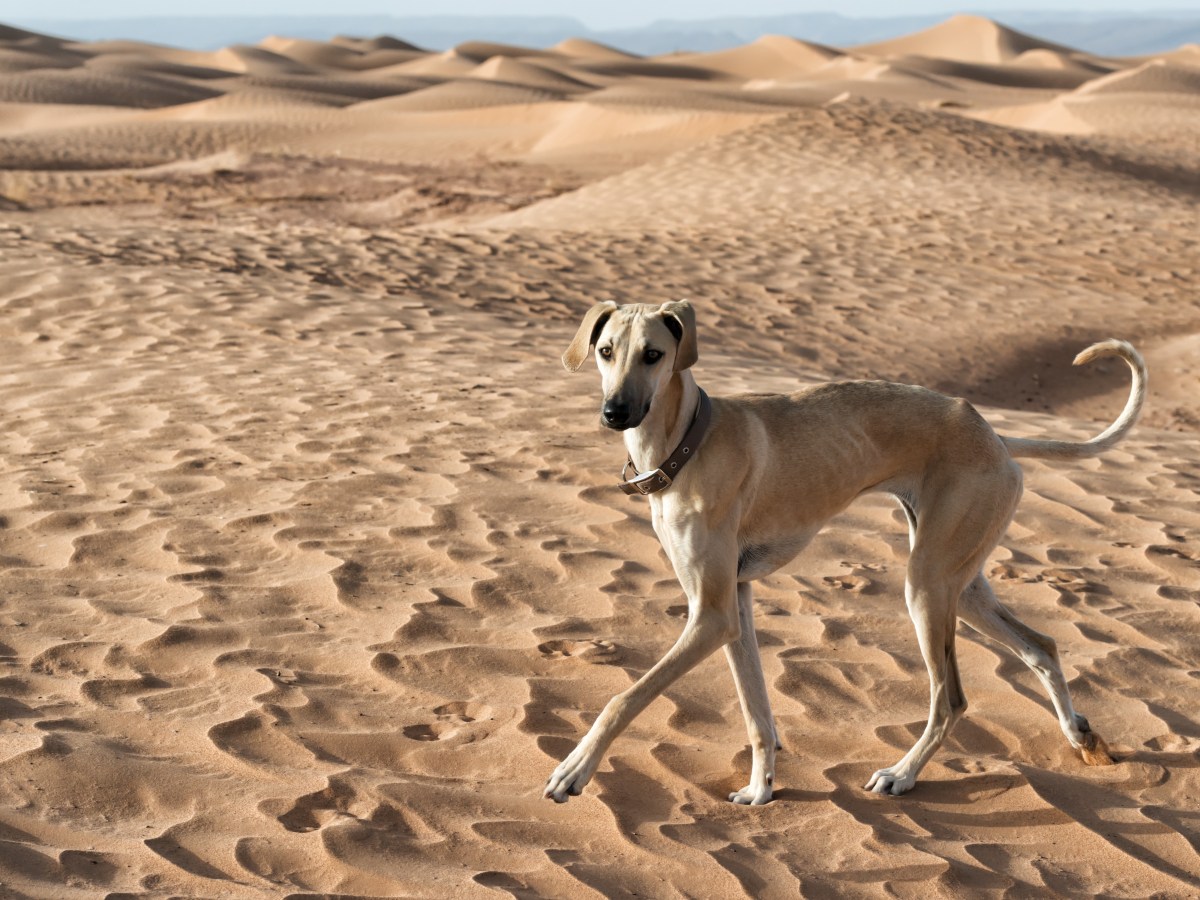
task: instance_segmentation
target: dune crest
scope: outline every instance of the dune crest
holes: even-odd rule
[[[800,76],[817,68],[840,56],[841,52],[832,48],[779,35],[765,35],[750,44],[732,49],[703,54],[687,54],[674,57],[678,61],[703,67],[741,79],[780,79]]]
[[[640,58],[635,54],[594,41],[578,38],[567,38],[554,45],[549,49],[564,56],[577,59],[585,59],[607,61],[622,61]]]
[[[910,54],[976,63],[1001,63],[1008,62],[1031,50],[1043,50],[1068,54],[1076,53],[1072,48],[1046,41],[1004,26],[990,19],[972,15],[956,15],[945,22],[914,34],[890,40],[861,45],[854,48],[857,52],[888,56]]]
[[[1159,94],[1182,94],[1200,98],[1200,67],[1181,65],[1160,59],[1150,61],[1134,68],[1113,73],[1094,80],[1080,87],[1076,94],[1081,95],[1091,94],[1141,92]]]
[[[505,56],[494,56],[467,73],[467,77],[491,80],[523,85],[531,87],[562,91],[590,91],[594,86],[584,81],[561,72],[524,61]]]

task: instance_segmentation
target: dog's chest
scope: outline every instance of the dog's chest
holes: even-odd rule
[[[774,536],[762,539],[751,537],[739,542],[738,570],[737,574],[739,582],[754,580],[770,574],[789,562],[809,543],[816,531],[806,531],[782,536]]]

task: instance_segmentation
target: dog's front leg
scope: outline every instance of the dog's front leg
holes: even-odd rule
[[[720,647],[739,636],[739,622],[735,600],[736,550],[732,556],[715,549],[696,547],[697,552],[672,553],[681,582],[688,596],[689,610],[688,620],[679,638],[663,658],[630,688],[611,699],[582,740],[555,770],[546,785],[544,796],[561,803],[580,792],[593,776],[610,744],[638,714],[675,681]]]
[[[775,755],[778,745],[778,739],[762,669],[753,620],[753,602],[751,586],[749,582],[737,584],[737,597],[740,625],[740,635],[738,639],[727,644],[724,649],[730,666],[749,736],[752,753],[752,766],[750,783],[740,790],[730,794],[729,799],[735,803],[747,805],[761,805],[770,801],[773,792]]]

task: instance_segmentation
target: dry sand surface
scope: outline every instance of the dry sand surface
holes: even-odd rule
[[[922,35],[846,50],[773,35],[736,50],[645,59],[576,39],[540,51],[478,42],[431,53],[393,39],[286,40],[203,53],[125,42],[86,45],[0,27],[0,896],[11,897],[729,897],[1196,896],[1200,891],[1200,164],[1200,49],[1151,58],[1105,60],[961,16]],[[1086,438],[1117,414],[1128,387],[1123,365],[1069,366],[1078,348],[1113,335],[1136,341],[1149,360],[1152,389],[1143,422],[1115,452],[1077,465],[1026,464],[1026,498],[987,571],[1021,618],[1057,639],[1075,700],[1120,758],[1115,767],[1085,768],[1063,741],[1035,676],[1002,649],[962,625],[958,652],[971,709],[908,796],[882,799],[860,789],[871,771],[898,758],[925,724],[928,683],[902,597],[907,531],[888,497],[867,498],[836,519],[800,559],[759,585],[756,621],[782,742],[775,802],[757,809],[727,803],[750,764],[737,698],[720,654],[669,690],[619,739],[585,795],[561,807],[540,798],[544,780],[608,699],[652,665],[679,632],[686,606],[639,501],[614,489],[624,448],[598,425],[595,374],[566,375],[557,361],[584,310],[597,300],[658,301],[691,297],[702,328],[697,380],[712,393],[781,390],[830,378],[884,378],[924,384],[970,398],[1003,433]]]

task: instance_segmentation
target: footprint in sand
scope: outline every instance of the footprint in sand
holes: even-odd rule
[[[1039,573],[1038,580],[1059,589],[1073,593],[1087,592],[1091,593],[1108,594],[1109,590],[1105,587],[1088,581],[1079,570],[1065,569],[1047,569]]]
[[[208,583],[221,581],[225,579],[225,574],[221,569],[209,566],[199,570],[175,574],[167,576],[166,580],[171,583],[194,583],[203,582]]]
[[[488,712],[488,708],[482,705],[465,701],[454,701],[434,708],[433,712],[441,720],[465,723],[473,722],[482,717]]]
[[[297,833],[312,832],[339,818],[353,815],[364,804],[351,784],[346,778],[334,776],[329,779],[325,788],[316,792],[301,796],[290,802],[281,798],[262,802],[259,806],[260,811],[275,818],[289,831]]]
[[[610,641],[602,640],[554,640],[539,644],[538,651],[545,657],[551,659],[577,658],[593,664],[607,664],[615,662],[619,657],[619,648]]]
[[[437,722],[429,724],[419,724],[407,726],[402,729],[403,735],[410,739],[420,741],[435,741],[449,736],[457,731],[457,726],[450,723]]]
[[[143,674],[129,678],[99,678],[83,682],[80,687],[80,692],[83,697],[100,706],[111,708],[119,708],[124,700],[138,697],[143,694],[169,687],[168,683],[152,675]]]
[[[489,717],[491,709],[485,705],[467,701],[454,701],[434,708],[432,712],[437,717],[435,722],[409,725],[402,729],[402,734],[409,739],[419,741],[437,741],[459,736],[467,726]]]
[[[1000,581],[1013,581],[1028,582],[1034,579],[1006,564],[997,564],[989,570],[988,574],[990,578]]]
[[[856,562],[843,560],[839,563],[844,567],[849,568],[853,574],[861,574],[858,570],[864,570],[877,573],[886,573],[889,567],[885,564],[868,562]]]
[[[839,576],[825,576],[822,581],[827,585],[841,590],[845,590],[855,593],[871,593],[876,584],[869,578],[858,575],[841,575]]]
[[[102,665],[102,659],[107,647],[100,642],[88,641],[64,642],[46,649],[33,658],[30,663],[30,669],[34,672],[46,675],[65,675],[86,676]]]
[[[1166,545],[1151,545],[1146,548],[1145,553],[1146,558],[1161,569],[1173,575],[1188,577],[1194,577],[1195,570],[1200,567],[1200,560],[1193,553],[1176,546]]]

